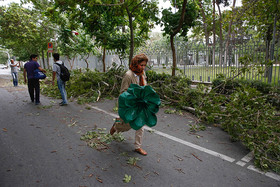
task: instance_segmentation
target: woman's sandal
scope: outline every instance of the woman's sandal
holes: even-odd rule
[[[137,148],[139,149],[135,149],[134,151],[144,156],[148,155],[147,154],[147,152],[141,148]]]
[[[114,123],[110,130],[110,134],[112,135],[116,132],[115,125]]]

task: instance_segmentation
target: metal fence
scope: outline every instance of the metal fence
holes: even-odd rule
[[[220,46],[218,41],[215,47],[215,53],[213,53],[213,45],[207,45],[201,41],[192,41],[187,43],[179,42],[176,43],[177,67],[176,74],[182,74],[194,81],[205,82],[211,82],[216,78],[218,74],[222,74],[227,77],[243,78],[249,80],[259,80],[263,82],[268,82],[276,86],[280,87],[280,47],[279,43],[272,48],[272,44],[266,45],[266,41],[255,41],[243,37],[239,39],[237,38],[229,42],[227,49],[224,42],[222,46]],[[145,53],[149,58],[149,67],[158,72],[163,72],[171,74],[172,64],[172,54],[170,49],[164,47],[154,46],[136,50],[134,54]],[[114,63],[121,64],[128,68],[128,59],[121,60],[115,51],[107,51],[105,60],[106,65],[106,69]],[[64,57],[60,58],[65,62],[66,66],[76,69],[88,67],[85,61],[81,56],[78,56],[74,59],[67,59]],[[102,58],[91,55],[87,60],[89,68],[102,71],[103,67],[102,62]],[[243,64],[240,57],[247,57],[245,61],[249,70],[242,74],[238,74],[239,70],[244,67],[244,62]],[[273,66],[268,65],[269,59],[273,59]],[[50,65],[52,65],[52,61],[50,60]]]
[[[216,78],[218,74],[222,74],[226,77],[243,78],[249,80],[257,80],[270,83],[276,86],[280,86],[280,63],[279,59],[280,55],[280,50],[279,43],[273,47],[272,44],[266,45],[266,41],[255,41],[248,39],[240,38],[231,41],[226,49],[225,42],[220,46],[218,42],[215,47],[215,52],[213,57],[213,45],[206,46],[204,42],[200,41],[194,41],[186,43],[177,43],[176,55],[178,71],[177,69],[176,74],[183,74],[194,81],[207,82],[211,82]],[[149,56],[150,61],[149,63],[155,71],[169,73],[171,73],[172,63],[172,58],[171,51],[162,51],[157,47],[153,48],[148,48],[141,51]],[[248,71],[240,74],[241,68],[245,68],[245,63]],[[242,62],[241,57],[246,57]],[[271,61],[272,65],[268,65]]]

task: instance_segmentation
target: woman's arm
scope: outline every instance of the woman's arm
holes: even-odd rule
[[[130,76],[126,73],[123,78],[120,91],[121,94],[127,90],[132,82],[132,80],[131,76]]]

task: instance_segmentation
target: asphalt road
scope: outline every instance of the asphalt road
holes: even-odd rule
[[[123,143],[113,142],[108,149],[101,151],[88,147],[85,142],[80,140],[81,135],[96,127],[110,129],[116,114],[113,110],[115,106],[115,100],[103,100],[90,106],[79,105],[74,101],[65,107],[58,106],[59,100],[41,96],[42,105],[36,106],[30,102],[26,86],[13,87],[10,75],[0,75],[0,187],[35,186],[59,186],[63,187],[96,186],[194,186],[202,187],[207,186],[243,186],[250,187],[266,186],[280,187],[280,176],[273,173],[259,173],[253,166],[253,160],[248,150],[237,142],[231,142],[228,135],[217,127],[209,126],[205,130],[193,134],[189,132],[190,124],[194,124],[196,118],[187,112],[182,115],[164,113],[165,108],[161,108],[158,114],[158,124],[152,129],[145,129],[143,148],[149,153],[146,157],[133,152],[134,130],[122,134],[126,139]],[[137,166],[133,166],[127,163],[128,157],[136,157],[142,160],[137,161]],[[130,175],[132,179],[127,183],[122,182],[125,174]]]

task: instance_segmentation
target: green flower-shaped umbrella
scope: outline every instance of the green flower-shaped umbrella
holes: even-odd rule
[[[150,127],[151,127],[155,126],[157,122],[157,118],[155,114],[158,112],[161,102],[159,97],[153,89],[149,86],[140,86],[136,84],[131,84],[127,91],[122,93],[119,97],[118,103],[119,105],[118,113],[121,118],[125,123],[129,123],[131,127],[135,130],[139,130],[142,126],[146,125]]]

